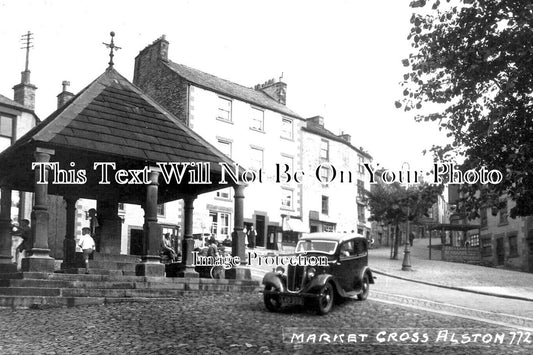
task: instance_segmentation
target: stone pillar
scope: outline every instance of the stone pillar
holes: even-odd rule
[[[162,228],[157,222],[158,187],[158,181],[160,170],[154,167],[150,167],[151,171],[149,175],[150,184],[146,186],[146,199],[144,205],[145,213],[143,231],[143,251],[142,262],[136,265],[136,276],[165,276],[165,265],[161,263],[161,259],[159,253],[162,235]]]
[[[66,233],[65,238],[63,242],[63,251],[64,259],[62,264],[62,268],[74,267],[75,259],[76,243],[75,239],[76,229],[76,212],[77,214],[76,206],[77,198],[69,196],[63,198],[66,202]]]
[[[193,264],[193,253],[194,248],[193,231],[193,221],[194,201],[197,196],[195,195],[191,195],[184,198],[184,237],[182,247],[182,265],[181,269],[178,273],[178,277],[199,277],[199,274],[195,271],[195,267]]]
[[[226,273],[226,278],[241,279],[251,279],[251,274],[250,269],[243,267],[246,263],[245,240],[245,236],[243,232],[244,226],[243,216],[244,200],[244,185],[234,186],[234,230],[232,234],[232,256],[239,256],[241,260],[241,264],[243,266],[228,270]]]
[[[97,200],[97,219],[100,227],[96,228],[96,233],[95,237],[98,238],[99,252],[109,254],[120,254],[121,248],[122,220],[118,214],[118,199],[112,196],[105,200]]]
[[[48,239],[48,231],[49,217],[47,201],[48,183],[38,183],[41,173],[47,182],[48,179],[49,167],[44,168],[37,165],[35,167],[34,199],[35,199],[31,215],[32,239],[31,251],[30,249],[31,256],[22,259],[22,271],[53,272],[55,265],[55,260],[49,256]],[[35,162],[40,163],[48,163],[51,155],[55,153],[53,150],[40,148],[37,148],[34,154]]]
[[[232,235],[237,238],[232,238],[232,255],[238,256],[244,261],[245,255],[245,237],[243,232],[244,226],[243,216],[244,200],[244,190],[245,186],[241,185],[234,186],[234,231]]]
[[[0,192],[1,196],[0,205],[0,273],[11,273],[17,271],[17,266],[13,263],[11,251],[12,249],[12,237],[11,232],[12,230],[10,213],[11,209],[11,190],[3,187]]]

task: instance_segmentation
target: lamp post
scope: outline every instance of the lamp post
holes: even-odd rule
[[[407,201],[407,211],[406,232],[405,243],[404,256],[402,264],[402,271],[411,271],[410,247],[409,243],[410,235],[410,213],[409,198]],[[402,165],[402,171],[404,165],[407,164],[409,170],[411,168],[410,167],[409,163],[405,162]],[[406,191],[409,185],[408,180],[407,178],[406,187]]]
[[[410,225],[409,214],[410,216],[410,208],[408,205],[407,209],[407,213],[406,232],[406,239],[404,252],[404,256],[402,264],[402,271],[411,271],[410,249],[409,245]]]

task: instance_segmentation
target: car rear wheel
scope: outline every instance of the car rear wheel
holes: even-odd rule
[[[360,293],[357,295],[358,299],[362,301],[367,299],[369,294],[370,283],[369,282],[369,278],[367,274],[365,274],[362,281],[362,288],[361,293]]]
[[[328,282],[322,288],[320,292],[320,294],[318,298],[317,309],[317,313],[321,315],[326,314],[330,311],[333,305],[334,301],[334,292],[332,284]]]
[[[280,296],[276,294],[264,293],[264,302],[265,306],[269,311],[273,312],[277,312],[281,309],[281,305]],[[277,289],[272,286],[266,286],[264,290],[268,292],[271,291],[276,291]]]

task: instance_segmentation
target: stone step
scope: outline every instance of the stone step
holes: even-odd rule
[[[4,296],[0,295],[0,308],[29,308],[38,309],[45,308],[68,307],[87,305],[100,305],[105,303],[105,298],[87,297],[56,297],[34,296]]]
[[[180,295],[183,290],[167,289],[161,289],[157,290],[151,289],[123,289],[101,288],[91,288],[87,289],[75,288],[62,289],[63,297],[94,297],[117,298],[153,297],[174,297]]]
[[[136,272],[135,270],[137,263],[126,262],[120,261],[98,260],[89,260],[89,268],[92,269],[116,270]],[[74,263],[68,264],[62,263],[59,271],[80,268],[85,268],[85,264],[83,260],[79,260]]]
[[[125,271],[116,269],[100,268],[91,266],[88,271],[84,268],[79,267],[75,268],[70,268],[64,269],[57,273],[70,274],[84,274],[105,275],[119,277],[123,276],[127,274],[134,276],[136,271],[129,271],[131,270]]]
[[[140,256],[132,255],[127,255],[119,254],[121,255],[114,254],[110,254],[95,252],[94,254],[93,252],[92,260],[97,261],[123,262],[124,263],[138,263],[142,260]]]
[[[114,280],[116,281],[88,280],[78,280],[74,279],[70,280],[40,279],[13,279],[9,280],[0,280],[0,287],[21,288],[44,288],[49,289],[54,288],[69,289],[67,288],[86,289],[113,289],[124,290],[128,289],[145,290],[191,290],[221,292],[234,292],[238,291],[249,292],[260,289],[258,284],[240,283],[236,283],[229,280],[212,280],[216,282],[202,282],[198,280],[191,282],[185,282],[181,279],[170,282],[157,282]]]
[[[61,296],[61,288],[30,287],[0,287],[0,295],[15,296]]]
[[[58,272],[54,273],[44,272],[23,272],[0,274],[0,280],[25,279],[31,279],[40,280],[44,279],[74,281],[99,281],[122,282],[139,282],[162,283],[184,283],[207,284],[226,284],[249,285],[259,285],[259,281],[249,280],[219,279],[195,278],[183,278],[177,277],[173,278],[169,277],[154,277],[127,275],[101,274],[85,274],[85,269],[79,269],[77,270],[84,273],[75,274],[63,273]]]
[[[4,280],[0,280],[0,287],[15,287],[38,288],[55,288],[74,287],[73,281],[59,280],[37,279],[6,279]]]

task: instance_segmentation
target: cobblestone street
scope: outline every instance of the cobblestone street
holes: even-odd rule
[[[16,310],[0,309],[0,354],[119,354],[123,353],[142,354],[250,354],[275,353],[304,354],[312,353],[327,354],[335,353],[408,354],[440,353],[475,354],[531,353],[533,345],[524,343],[520,345],[483,345],[480,340],[474,345],[453,344],[449,341],[435,342],[435,333],[445,329],[459,333],[506,333],[504,344],[509,344],[512,329],[498,328],[479,322],[386,304],[371,300],[363,302],[349,301],[337,307],[328,315],[322,317],[300,309],[293,309],[280,313],[269,313],[263,308],[262,295],[253,293],[241,294],[192,294],[181,297],[177,300],[161,300],[146,302],[113,304],[71,308]],[[307,328],[312,327],[316,333],[330,332],[334,329],[348,333],[367,333],[371,334],[365,342],[346,344],[290,344],[290,337],[282,337],[289,327]],[[412,340],[377,343],[374,335],[381,331],[407,333],[427,331],[430,335],[428,343],[413,344]]]

